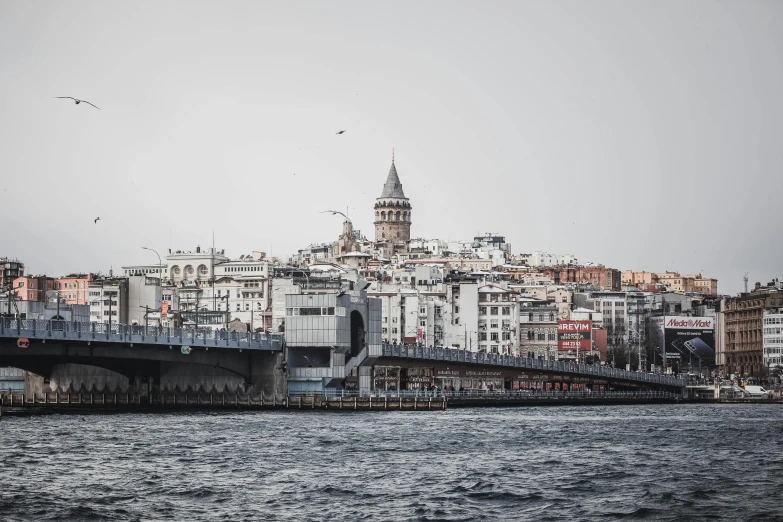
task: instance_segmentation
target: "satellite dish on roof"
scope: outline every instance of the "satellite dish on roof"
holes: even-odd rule
[[[55,295],[59,295],[59,293],[57,291],[53,290],[49,290],[45,292],[45,295],[48,300],[51,300]]]
[[[245,258],[244,257],[246,256],[242,255],[238,258],[241,260]]]

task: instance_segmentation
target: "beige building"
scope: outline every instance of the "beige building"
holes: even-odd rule
[[[711,278],[703,278],[700,274],[694,277],[694,291],[705,295],[716,296],[718,295],[718,291],[717,284],[718,280]]]
[[[625,285],[631,285],[639,287],[643,286],[645,287],[657,284],[659,281],[658,275],[654,273],[642,271],[643,272],[635,272],[631,270],[627,270],[622,273],[622,283]]]

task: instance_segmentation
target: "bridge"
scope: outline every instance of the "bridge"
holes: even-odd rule
[[[20,368],[30,372],[25,386],[33,393],[80,391],[112,393],[135,393],[145,396],[168,392],[250,394],[262,403],[283,401],[288,395],[329,392],[350,386],[353,378],[356,393],[363,396],[386,389],[382,385],[389,375],[379,375],[388,368],[404,371],[408,382],[422,385],[426,382],[437,388],[486,387],[488,382],[494,390],[516,390],[534,383],[543,390],[648,391],[681,392],[685,382],[670,376],[633,372],[613,368],[445,348],[384,344],[372,331],[364,333],[362,324],[345,326],[345,341],[336,337],[319,344],[310,337],[302,341],[296,321],[290,320],[288,335],[296,342],[287,342],[282,334],[232,332],[219,332],[207,329],[150,327],[132,325],[4,318],[0,320],[0,365]],[[355,309],[346,314],[346,322],[364,322]],[[367,306],[352,296],[344,296],[357,307]]]
[[[381,357],[375,362],[380,365],[386,361],[423,361],[440,366],[492,368],[506,377],[522,374],[523,378],[546,382],[552,381],[563,382],[605,382],[617,385],[623,385],[635,388],[664,389],[675,389],[680,390],[686,385],[683,380],[672,376],[639,372],[632,372],[606,366],[590,365],[554,360],[545,360],[499,354],[472,352],[457,349],[383,344]]]
[[[26,380],[25,387],[31,394],[48,392],[91,391],[131,392],[148,395],[169,390],[241,393],[250,393],[270,401],[284,399],[286,392],[285,374],[282,368],[284,339],[281,334],[222,332],[205,329],[148,327],[136,325],[2,318],[0,322],[0,366],[16,367],[32,373]]]

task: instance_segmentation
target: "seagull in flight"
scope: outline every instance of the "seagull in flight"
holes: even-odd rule
[[[345,130],[341,130],[335,134],[340,135],[344,133],[345,132],[347,131]]]
[[[346,220],[350,222],[351,221],[346,214],[343,213],[338,211],[330,210],[326,210],[328,211],[323,211],[320,213],[330,213],[333,215],[339,215],[343,216]]]
[[[65,97],[56,97],[54,98],[65,99],[70,99],[74,100],[76,105],[83,102],[88,104],[96,108],[97,109],[101,110],[101,109],[90,102],[89,101],[77,99],[69,96]]]
[[[101,219],[100,217],[96,217],[94,220],[94,224],[98,224],[96,223]]]

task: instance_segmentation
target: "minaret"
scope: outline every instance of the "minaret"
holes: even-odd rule
[[[391,167],[380,197],[376,199],[375,210],[375,242],[410,242],[411,214],[411,206],[403,191],[394,162],[394,153],[393,151]]]

